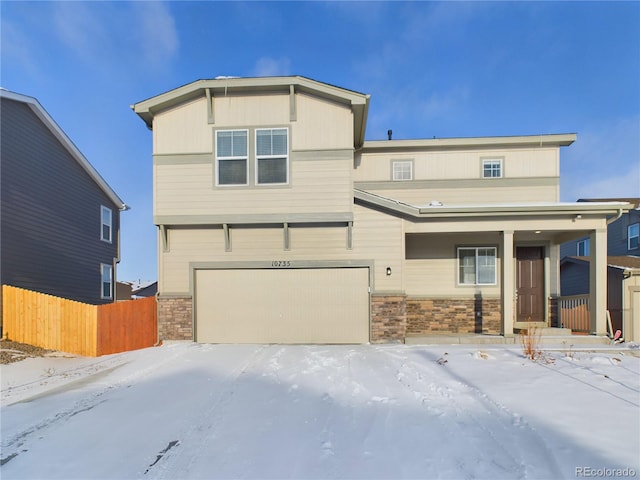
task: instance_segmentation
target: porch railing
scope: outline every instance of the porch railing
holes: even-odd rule
[[[590,321],[589,308],[589,294],[583,295],[563,296],[558,298],[558,308],[561,327],[572,329],[572,332],[585,333],[589,333],[590,330],[589,325]]]

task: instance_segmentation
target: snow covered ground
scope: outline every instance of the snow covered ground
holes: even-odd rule
[[[629,350],[619,353],[560,351],[547,353],[547,362],[526,360],[518,347],[368,345],[354,346],[207,345],[175,343],[160,347],[96,358],[37,358],[2,366],[1,435],[1,478],[127,479],[224,478],[529,478],[550,479],[589,476],[640,476],[640,359]]]

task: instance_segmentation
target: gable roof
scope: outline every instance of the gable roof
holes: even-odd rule
[[[204,79],[193,82],[134,104],[130,106],[143,120],[151,130],[154,115],[158,112],[192,99],[211,96],[223,96],[231,92],[235,94],[254,92],[304,92],[350,106],[354,114],[354,148],[360,148],[364,141],[370,95],[346,89],[300,76],[280,76],[278,77],[220,77],[213,79]]]
[[[4,98],[26,104],[39,119],[49,130],[106,195],[121,210],[127,210],[129,208],[91,164],[70,139],[39,102],[36,98],[9,91],[4,89],[0,89],[0,98]]]

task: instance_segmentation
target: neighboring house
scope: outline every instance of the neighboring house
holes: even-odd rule
[[[0,89],[1,108],[0,127],[0,226],[1,258],[0,279],[1,283],[91,304],[114,302],[114,284],[119,257],[120,213],[126,206],[35,98]]]
[[[355,343],[401,341],[407,336],[440,333],[483,333],[510,336],[530,322],[556,326],[555,303],[560,293],[559,277],[560,243],[589,234],[597,248],[592,248],[592,333],[606,334],[606,253],[600,246],[605,244],[607,219],[631,208],[625,202],[559,203],[559,150],[575,142],[575,134],[499,137],[364,141],[370,96],[298,76],[261,78],[225,78],[197,81],[131,106],[153,132],[154,221],[158,228],[158,291],[160,339],[183,339],[219,343]]]
[[[578,202],[625,201],[634,207],[620,216],[611,219],[607,229],[608,272],[607,276],[608,284],[607,307],[610,313],[614,331],[620,329],[627,338],[636,337],[640,332],[633,332],[633,315],[640,315],[640,302],[634,310],[634,292],[640,291],[640,198],[609,198],[605,199],[579,199]],[[564,243],[561,247],[561,296],[586,295],[590,290],[589,266],[590,262],[590,238],[586,236]]]
[[[151,282],[144,285],[139,286],[133,290],[132,295],[137,298],[143,298],[156,295],[157,294],[158,284],[156,280],[155,282]]]

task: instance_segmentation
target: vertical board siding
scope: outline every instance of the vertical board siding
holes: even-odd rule
[[[149,347],[155,345],[157,340],[156,326],[157,312],[155,297],[104,305],[91,305],[6,285],[2,285],[2,294],[3,332],[11,340],[53,350],[86,356],[97,356]]]

